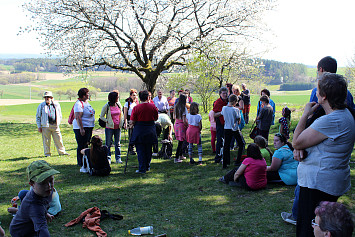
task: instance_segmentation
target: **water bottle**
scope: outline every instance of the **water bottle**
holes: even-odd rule
[[[145,227],[138,227],[131,230],[128,230],[128,233],[132,235],[140,235],[149,234],[153,234],[153,226],[149,226]]]

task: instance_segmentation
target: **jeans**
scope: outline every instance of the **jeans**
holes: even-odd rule
[[[295,220],[297,220],[298,214],[298,206],[299,198],[300,186],[297,184],[295,188],[295,189],[294,193],[295,197],[293,204],[292,211],[292,215]]]
[[[152,145],[154,145],[150,143],[148,144],[143,143],[139,143],[135,145],[138,158],[139,166],[139,172],[140,172],[144,173],[150,169],[150,164],[152,156]]]
[[[233,131],[230,129],[225,129],[224,132],[224,138],[223,159],[223,168],[226,168],[229,164],[230,166],[230,145],[232,137],[234,137],[235,138],[237,142],[239,147],[238,150],[237,160],[234,162],[238,165],[241,161],[242,154],[244,150],[245,144],[245,142],[241,133],[239,130],[235,131]]]
[[[77,162],[80,167],[84,164],[82,163],[83,157],[82,153],[81,155],[81,150],[85,148],[88,148],[88,144],[90,141],[92,134],[93,127],[84,127],[85,133],[83,137],[80,133],[80,129],[73,129],[73,130],[75,134],[75,138],[77,142]]]
[[[216,151],[215,162],[218,163],[220,162],[222,157],[220,155],[220,151],[223,146],[223,142],[222,138],[224,137],[224,126],[220,121],[218,117],[216,120],[216,136],[217,140],[216,145]]]
[[[106,143],[105,143],[109,150],[109,154],[111,157],[111,146],[113,142],[113,137],[114,137],[115,155],[116,161],[121,158],[121,147],[120,143],[121,135],[121,129],[113,129],[105,128],[105,137]]]

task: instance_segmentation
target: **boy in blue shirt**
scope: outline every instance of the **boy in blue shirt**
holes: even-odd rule
[[[17,213],[11,222],[10,227],[10,233],[12,237],[28,236],[32,236],[34,235],[43,237],[50,236],[47,225],[47,221],[52,221],[53,216],[48,213],[48,208],[51,201],[54,188],[54,179],[53,175],[60,173],[51,167],[45,160],[38,160],[33,162],[27,167],[26,172],[32,189],[27,194],[23,200]]]

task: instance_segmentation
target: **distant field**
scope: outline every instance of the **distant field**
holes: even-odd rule
[[[307,76],[312,77],[315,79],[317,74],[317,68],[307,68]],[[341,67],[337,69],[337,73],[343,75],[345,75],[346,69],[346,67]]]

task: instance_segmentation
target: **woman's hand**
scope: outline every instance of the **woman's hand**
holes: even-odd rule
[[[85,131],[84,128],[80,128],[80,132],[81,136],[84,136],[85,135]]]
[[[314,113],[314,112],[319,106],[319,104],[315,102],[308,102],[305,106],[304,110],[303,115],[307,117],[307,118]]]

